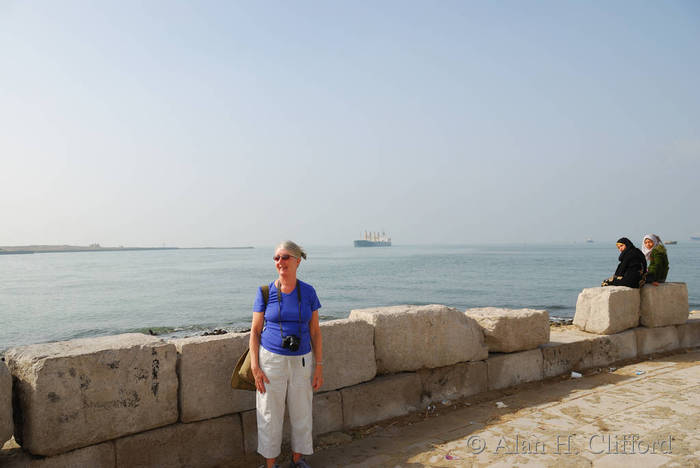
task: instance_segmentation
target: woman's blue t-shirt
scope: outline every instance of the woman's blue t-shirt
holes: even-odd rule
[[[296,287],[290,294],[282,293],[281,308],[277,288],[273,281],[269,286],[269,296],[267,307],[265,307],[261,288],[258,288],[253,308],[253,312],[265,314],[265,325],[261,337],[261,345],[270,352],[285,355],[302,355],[311,351],[311,340],[309,330],[309,324],[313,311],[320,309],[321,305],[314,288],[308,284],[298,280]],[[295,352],[282,347],[282,336],[295,335],[301,338],[300,348]],[[299,317],[299,306],[297,288],[300,288],[301,296],[301,321]],[[280,313],[281,311],[282,335],[280,331]]]

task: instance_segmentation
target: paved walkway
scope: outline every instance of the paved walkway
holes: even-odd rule
[[[617,368],[607,368],[596,374],[576,379],[564,379],[530,384],[502,392],[495,392],[449,406],[438,404],[434,410],[385,423],[355,434],[355,440],[319,449],[308,461],[314,468],[353,467],[482,467],[504,466],[610,467],[631,466],[635,468],[663,466],[700,467],[700,349]]]

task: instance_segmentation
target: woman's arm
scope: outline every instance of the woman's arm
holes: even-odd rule
[[[661,246],[655,246],[650,255],[650,260],[648,268],[648,276],[653,277],[655,281],[665,281],[668,271],[668,258],[665,249]]]
[[[658,249],[652,249],[652,250],[650,254],[650,261],[648,267],[648,274],[653,275],[654,277],[658,275],[659,262]]]
[[[255,384],[258,391],[265,394],[265,383],[269,383],[269,380],[259,366],[259,354],[261,334],[264,326],[264,312],[254,312],[251,327],[249,346],[249,350],[251,361],[251,368],[255,380]]]
[[[668,260],[666,252],[658,246],[651,250],[650,259],[648,268],[648,272],[658,278],[664,277],[668,270]]]
[[[314,355],[315,367],[313,377],[312,386],[314,390],[318,390],[323,384],[323,349],[318,310],[312,312],[312,317],[309,323],[309,330],[311,339],[312,349]]]

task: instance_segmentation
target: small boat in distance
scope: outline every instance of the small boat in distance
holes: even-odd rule
[[[371,232],[365,231],[363,235],[363,239],[354,240],[354,247],[391,247],[391,238],[387,236],[385,232]]]
[[[665,241],[664,244],[667,245],[676,245],[677,243],[677,241],[673,240],[669,240],[671,241]]]
[[[585,242],[588,243],[594,243],[593,239],[591,238],[587,238]]]

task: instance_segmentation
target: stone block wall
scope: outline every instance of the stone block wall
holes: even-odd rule
[[[466,315],[476,320],[482,328],[485,338],[485,344],[490,352],[502,352],[507,353],[535,349],[540,345],[548,342],[550,333],[549,315],[546,310],[524,309],[509,309],[490,307],[465,310]]]
[[[488,373],[488,386],[489,390],[501,389],[517,385],[523,383],[535,381],[543,379],[543,362],[542,351],[538,349],[514,353],[492,355],[487,359]]]
[[[689,318],[685,324],[679,325],[677,327],[679,338],[679,344],[681,348],[690,348],[696,346],[700,343],[700,311],[694,311],[690,313]]]
[[[230,390],[229,380],[235,361],[248,344],[248,333],[165,341],[143,335],[125,335],[15,348],[6,353],[7,366],[0,360],[0,436],[6,441],[12,433],[23,448],[0,451],[0,466],[37,468],[74,466],[131,467],[234,466],[256,460],[257,436],[254,393]],[[352,319],[322,323],[326,384],[314,397],[314,435],[319,435],[366,425],[422,409],[432,403],[464,397],[588,368],[604,367],[619,361],[700,345],[700,314],[693,313],[684,324],[650,328],[642,327],[604,336],[573,330],[551,332],[549,341],[532,350],[486,355],[480,326],[461,312],[442,306],[402,306],[358,312]],[[456,345],[461,332],[461,340],[473,342],[450,352],[447,348]],[[424,341],[423,333],[435,341],[434,347]],[[289,428],[285,429],[285,440],[289,440]],[[12,428],[13,413],[18,424]],[[411,348],[410,359],[403,355]],[[398,331],[406,338],[401,342]]]
[[[656,353],[671,351],[680,348],[680,344],[677,327],[675,326],[669,326],[665,327],[647,328],[641,327],[635,330],[638,355],[643,356]]]
[[[441,305],[413,306],[410,305],[352,310],[349,319],[363,320],[374,326],[374,343],[377,373],[384,374],[446,366],[461,362],[486,359],[488,351],[484,344],[483,333],[476,321],[466,316],[456,309]]]
[[[485,361],[472,361],[439,368],[418,370],[418,374],[421,379],[422,395],[422,403],[432,403],[447,400],[452,400],[470,396],[487,391],[488,386],[487,365]]]
[[[611,335],[597,335],[574,330],[567,330],[566,332],[556,331],[551,332],[551,341],[541,347],[543,358],[543,377],[548,378],[567,373],[571,371],[579,371],[592,368],[603,367],[613,363],[630,359],[637,357],[637,339],[634,329]]]
[[[580,294],[577,301],[574,325],[587,332],[599,334],[614,334],[640,325],[650,328],[684,324],[688,320],[689,312],[687,285],[683,283],[663,283],[656,286],[649,284],[645,285],[640,289],[634,289],[626,287],[601,287],[584,289]]]
[[[218,417],[223,415],[241,412],[255,408],[255,392],[230,389],[231,375],[239,357],[249,346],[249,333],[234,333],[219,336],[176,339],[172,341],[178,351],[178,360],[180,419],[183,422],[193,422]]]
[[[320,390],[323,392],[338,389],[371,380],[376,376],[377,366],[375,355],[374,336],[375,328],[367,322],[360,320],[341,319],[321,323],[321,327],[324,355],[324,383]]]
[[[243,436],[240,415],[236,414],[187,424],[181,423],[121,438],[115,441],[116,461],[117,468],[153,467],[171,467],[222,466],[243,456]]]
[[[662,283],[657,286],[650,284],[644,285],[640,291],[641,302],[640,311],[640,322],[642,326],[649,327],[660,327],[684,324],[688,318],[689,314],[689,308],[687,286],[685,283]]]
[[[8,440],[12,437],[14,429],[13,420],[12,395],[12,377],[4,360],[0,360],[0,448]]]
[[[340,390],[343,407],[343,419],[345,427],[349,428],[367,425],[381,420],[404,415],[420,409],[422,391],[420,377],[415,373],[400,373],[400,374],[381,376],[367,383]]]
[[[14,390],[21,405],[21,423],[15,430],[16,439],[25,448],[36,455],[54,455],[130,434],[174,423],[178,418],[177,395],[178,383],[175,346],[142,334],[123,335],[20,347],[9,350],[5,356],[16,382]]]
[[[114,443],[111,441],[95,445],[66,452],[55,456],[47,457],[40,457],[34,456],[19,448],[4,451],[5,453],[0,454],[0,465],[4,468],[81,468],[85,467],[96,468],[115,468],[115,452]]]
[[[599,334],[614,334],[638,326],[640,313],[640,297],[639,290],[621,286],[586,288],[579,294],[576,305],[576,311],[573,324],[587,332]]]
[[[592,344],[590,353],[585,356],[581,363],[582,368],[585,369],[596,367],[603,367],[615,362],[636,358],[638,355],[638,350],[636,344],[636,336],[631,329],[626,331],[612,335],[608,335],[594,338]]]

